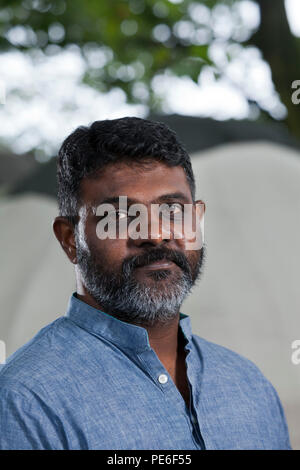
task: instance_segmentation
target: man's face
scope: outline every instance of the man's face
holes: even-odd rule
[[[166,237],[160,222],[156,233],[151,229],[146,237],[134,239],[127,235],[125,239],[115,238],[99,239],[97,235],[97,225],[100,218],[96,213],[101,204],[110,203],[118,210],[119,205],[118,200],[119,196],[127,196],[128,207],[134,203],[144,204],[151,215],[151,204],[166,204],[175,211],[187,204],[192,204],[191,191],[182,166],[170,167],[160,162],[152,161],[146,165],[120,162],[106,166],[101,172],[101,176],[90,179],[85,178],[81,183],[81,206],[79,212],[79,220],[76,230],[77,275],[86,289],[103,311],[110,313],[123,321],[150,326],[157,322],[165,322],[175,317],[178,313],[181,304],[199,276],[203,258],[204,247],[198,250],[186,250],[186,241],[182,238]],[[127,216],[117,212],[117,218]],[[150,214],[147,223],[151,224]]]

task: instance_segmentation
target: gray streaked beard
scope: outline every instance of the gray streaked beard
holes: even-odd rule
[[[123,321],[152,327],[156,323],[165,323],[175,318],[179,311],[181,305],[195,283],[196,279],[200,273],[200,269],[202,262],[202,256],[196,268],[196,272],[192,274],[189,267],[184,259],[179,257],[179,260],[184,268],[178,273],[171,274],[170,270],[160,270],[149,272],[149,277],[158,282],[163,280],[172,275],[171,283],[162,284],[158,287],[146,285],[136,279],[133,274],[133,266],[138,263],[139,257],[134,257],[127,263],[123,263],[122,274],[117,274],[106,271],[97,256],[90,249],[81,247],[78,239],[77,250],[77,261],[84,284],[89,293],[105,312]],[[159,254],[150,256],[150,260],[147,264],[155,258],[161,259],[165,250],[156,249],[151,251]]]

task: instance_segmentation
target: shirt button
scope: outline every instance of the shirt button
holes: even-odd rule
[[[158,380],[161,384],[165,384],[168,380],[168,378],[166,374],[161,374],[160,376],[159,374]]]

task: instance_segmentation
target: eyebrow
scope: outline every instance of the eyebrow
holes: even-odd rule
[[[175,199],[180,200],[187,203],[190,203],[190,199],[183,193],[179,191],[180,192],[171,193],[162,195],[155,199],[155,200],[151,201],[151,204],[160,202],[172,199],[173,200]],[[97,205],[105,204],[106,203],[115,204],[119,203],[119,198],[122,195],[118,196],[112,196],[104,199],[100,202],[98,203],[96,202]],[[139,203],[141,202],[136,199],[132,198],[127,198],[127,199],[128,204],[132,204]]]

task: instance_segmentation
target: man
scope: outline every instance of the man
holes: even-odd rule
[[[252,362],[227,349],[209,342],[191,332],[190,317],[180,312],[181,304],[201,275],[204,257],[203,232],[204,202],[195,200],[195,183],[189,156],[172,131],[163,124],[136,118],[96,121],[89,127],[79,127],[67,138],[60,149],[58,163],[58,198],[60,215],[54,221],[54,233],[76,271],[76,293],[72,295],[66,315],[47,326],[10,358],[0,374],[1,399],[0,406],[0,449],[286,449],[290,447],[285,417],[276,391]],[[148,210],[135,226],[131,209],[135,204]],[[185,207],[192,207],[191,225],[182,230],[179,223],[186,216]],[[164,221],[164,215],[151,210],[156,205],[169,209],[169,228]],[[192,244],[193,234],[200,235],[200,243]],[[120,209],[120,197],[126,197],[126,206]]]

